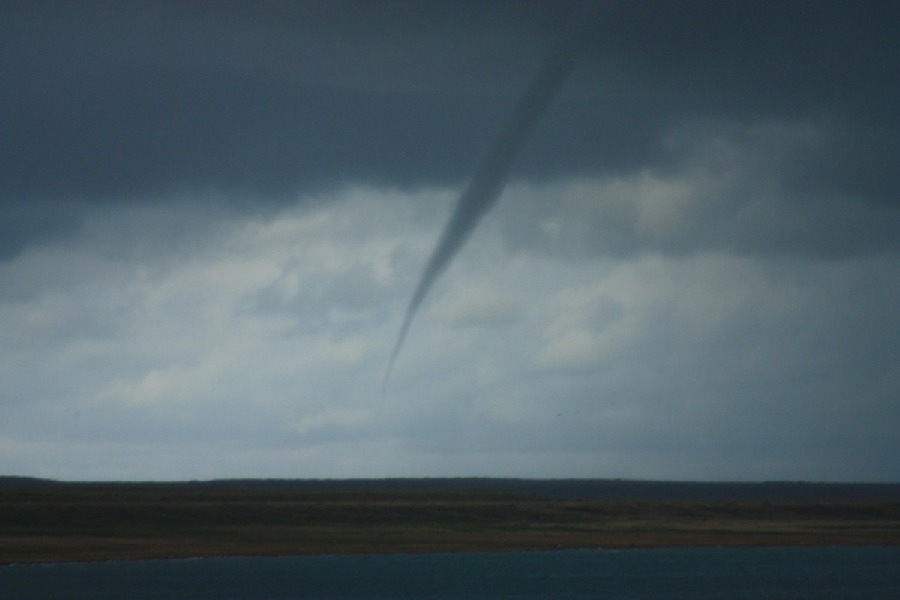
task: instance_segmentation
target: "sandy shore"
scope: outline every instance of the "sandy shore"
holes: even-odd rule
[[[893,498],[790,500],[615,498],[555,498],[521,491],[481,489],[297,489],[287,486],[176,484],[58,484],[0,486],[0,563],[18,562],[292,554],[544,550],[563,548],[687,546],[802,545],[900,545],[900,503]]]

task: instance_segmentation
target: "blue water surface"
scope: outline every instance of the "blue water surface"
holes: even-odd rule
[[[302,556],[271,558],[227,558],[0,566],[0,599],[237,599],[527,599],[802,599],[900,599],[900,547],[815,547],[811,548],[683,549],[561,551],[553,552]]]

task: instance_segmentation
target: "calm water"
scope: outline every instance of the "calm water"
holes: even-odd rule
[[[900,595],[900,548],[778,548],[774,549],[687,549],[566,551],[543,553],[324,556],[273,558],[244,558],[63,564],[0,567],[0,595],[1,599],[78,598],[103,599],[290,599],[294,598],[425,599],[579,599],[583,598],[638,599],[834,598],[899,599]]]

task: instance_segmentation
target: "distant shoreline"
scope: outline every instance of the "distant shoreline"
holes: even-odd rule
[[[65,483],[0,477],[0,564],[111,560],[321,554],[374,554],[446,552],[544,551],[565,549],[752,546],[900,545],[900,484],[809,484],[797,483],[723,484],[597,480],[415,479],[386,480],[256,480],[171,483]]]

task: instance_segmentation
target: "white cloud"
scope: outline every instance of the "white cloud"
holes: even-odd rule
[[[545,254],[569,260],[591,257],[628,257],[650,252],[667,254],[722,253],[766,258],[790,256],[832,260],[898,251],[898,210],[889,202],[871,200],[835,185],[824,189],[804,171],[815,157],[840,151],[841,139],[833,124],[824,119],[819,122],[790,120],[737,122],[701,120],[680,123],[671,129],[660,150],[672,160],[630,172],[543,183],[510,185],[498,210],[503,238],[512,251]]]
[[[445,321],[450,325],[458,327],[474,326],[479,327],[489,327],[506,323],[520,313],[522,302],[514,291],[486,280],[475,279],[466,281],[466,287],[454,287],[445,295],[436,299],[427,316]]]
[[[235,213],[211,215],[207,226],[167,251],[166,230],[139,231],[143,219],[171,224],[180,205],[163,203],[156,209],[97,211],[86,235],[55,248],[35,247],[3,266],[1,275],[28,282],[27,293],[0,301],[0,407],[0,471],[68,478],[193,478],[239,476],[295,476],[480,475],[637,477],[886,479],[898,476],[893,461],[878,459],[896,450],[897,338],[897,257],[886,253],[841,261],[740,255],[718,250],[668,256],[658,252],[618,258],[584,253],[574,262],[551,253],[502,244],[512,235],[500,212],[490,217],[439,283],[400,356],[383,406],[379,397],[381,378],[412,287],[442,224],[453,191],[392,192],[354,188],[333,198],[251,219]],[[648,226],[657,233],[679,228],[678,211],[644,205]],[[552,215],[563,231],[584,216],[585,205],[562,203]],[[149,250],[118,254],[111,245],[127,244],[131,227]],[[35,278],[33,270],[45,268],[59,277]],[[589,184],[576,196],[587,203]],[[646,178],[633,189],[657,185]]]

